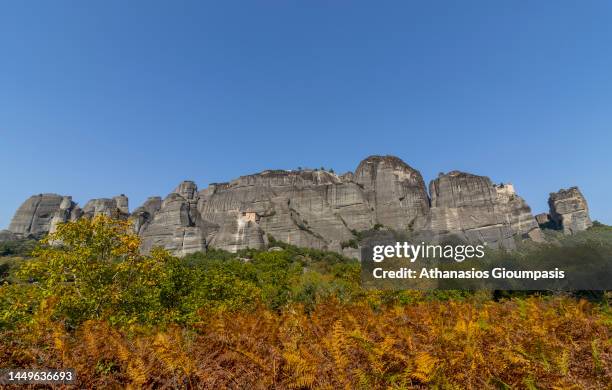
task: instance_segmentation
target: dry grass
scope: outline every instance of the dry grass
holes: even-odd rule
[[[501,302],[429,302],[374,310],[368,305],[341,305],[332,301],[318,306],[307,315],[297,306],[278,313],[263,309],[253,312],[219,314],[209,318],[203,312],[202,321],[189,329],[176,326],[154,331],[134,328],[118,331],[104,322],[86,322],[75,332],[67,333],[61,325],[40,317],[35,328],[1,333],[0,361],[4,367],[75,367],[81,388],[233,388],[239,389],[284,388],[400,388],[486,389],[490,388],[565,389],[609,389],[612,382],[612,347],[610,341],[610,316],[589,303],[566,298],[545,299],[530,298]]]

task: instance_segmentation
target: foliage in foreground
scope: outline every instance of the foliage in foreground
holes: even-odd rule
[[[32,239],[19,239],[12,241],[4,241],[0,242],[0,257],[7,256],[12,256],[25,257],[29,256],[36,245],[36,240]]]
[[[92,320],[85,322],[74,332],[67,332],[60,322],[48,322],[42,313],[34,329],[3,332],[0,353],[0,361],[9,366],[30,367],[43,363],[52,367],[75,367],[79,375],[79,386],[88,388],[141,387],[248,388],[418,388],[422,387],[491,389],[496,388],[575,388],[604,389],[612,380],[612,348],[610,344],[610,316],[588,302],[564,298],[532,298],[500,302],[438,301],[408,305],[394,305],[378,311],[368,304],[340,304],[332,300],[318,305],[308,314],[298,306],[290,306],[279,312],[263,309],[234,313],[218,312],[214,315],[204,315],[191,327],[172,326],[156,330],[120,330],[104,321]]]
[[[11,271],[0,288],[0,328],[9,328],[33,321],[36,313],[44,306],[53,320],[62,321],[68,328],[75,328],[84,321],[105,319],[118,326],[137,324],[155,325],[172,323],[189,324],[200,319],[202,312],[249,310],[261,305],[277,310],[291,302],[304,303],[309,309],[318,302],[333,296],[347,302],[364,295],[359,286],[359,264],[334,253],[286,246],[284,250],[274,252],[247,250],[234,254],[217,250],[195,254],[179,259],[158,248],[146,255],[139,252],[139,237],[134,234],[129,223],[99,216],[92,219],[83,219],[61,225],[34,250],[32,259],[19,262],[19,270]]]
[[[34,253],[0,288],[0,367],[76,367],[81,388],[131,387],[272,388],[569,388],[603,388],[612,381],[612,317],[606,305],[596,305],[568,297],[540,297],[518,298],[496,302],[484,295],[455,291],[422,293],[413,291],[389,292],[362,290],[359,285],[359,264],[334,253],[296,247],[276,242],[277,251],[245,250],[235,254],[214,250],[178,259],[159,249],[147,255],[139,253],[139,241],[128,223],[99,217],[63,224]],[[533,258],[563,251],[539,246],[529,252]]]

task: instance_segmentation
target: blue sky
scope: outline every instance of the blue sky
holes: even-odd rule
[[[0,228],[7,226],[14,211],[30,195],[45,192],[68,194],[82,205],[90,198],[127,194],[132,210],[150,195],[166,195],[183,179],[195,180],[200,187],[269,168],[330,167],[339,172],[354,170],[361,159],[372,154],[394,154],[421,171],[427,183],[441,171],[462,170],[491,177],[496,182],[511,182],[536,212],[546,211],[549,192],[578,184],[589,201],[593,218],[612,224],[612,179],[612,1],[384,1],[261,1],[234,2],[74,1],[3,2],[0,6],[0,216]]]

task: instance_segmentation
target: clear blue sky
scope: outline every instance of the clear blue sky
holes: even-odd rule
[[[354,169],[360,160],[370,154],[395,154],[420,171],[428,183],[438,172],[458,169],[491,177],[496,182],[512,182],[536,213],[547,210],[548,192],[578,184],[588,199],[593,218],[612,224],[612,1],[398,1],[261,1],[234,2],[66,1],[3,2],[0,9],[0,228],[6,227],[19,204],[33,193],[50,192],[72,195],[82,206],[89,198],[127,194],[132,210],[151,194],[165,196],[183,179],[195,180],[200,187],[269,168],[331,167],[340,172]]]

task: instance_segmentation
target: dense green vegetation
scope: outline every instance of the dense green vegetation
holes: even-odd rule
[[[179,260],[162,250],[155,250],[149,255],[139,254],[139,238],[131,233],[129,223],[98,218],[93,220],[86,219],[63,225],[34,251],[32,260],[24,260],[13,257],[2,257],[0,268],[4,284],[0,289],[0,327],[13,327],[33,316],[45,304],[50,308],[53,318],[62,320],[71,328],[89,319],[107,318],[114,324],[131,324],[188,323],[196,321],[202,310],[238,310],[253,309],[261,305],[277,311],[290,302],[303,303],[307,308],[332,296],[347,302],[362,294],[359,287],[359,263],[335,253],[295,247],[271,240],[274,251],[258,250],[244,250],[234,254],[219,250],[193,254]]]
[[[272,310],[279,310],[290,304],[301,304],[309,312],[316,304],[332,298],[345,303],[367,301],[374,305],[393,303],[408,303],[420,300],[461,298],[471,296],[470,292],[449,290],[419,293],[412,291],[366,291],[360,287],[360,263],[333,252],[300,248],[270,238],[270,250],[243,250],[235,254],[215,249],[177,259],[161,249],[145,256],[138,252],[139,237],[132,235],[128,223],[97,218],[64,225],[34,250],[31,261],[15,255],[29,255],[33,247],[32,240],[3,244],[3,255],[0,259],[0,311],[0,327],[11,327],[32,317],[43,303],[51,305],[54,318],[63,320],[71,327],[89,319],[106,318],[117,324],[144,323],[193,323],[203,311],[230,311],[254,309],[262,305]],[[553,264],[561,259],[581,259],[585,261],[603,261],[612,258],[612,228],[596,223],[589,231],[570,237],[547,231],[550,244],[527,243],[514,252],[490,251],[487,256],[495,262]],[[495,296],[516,296],[525,294],[503,294]],[[48,241],[55,241],[57,245],[48,245]],[[357,233],[356,237],[363,237],[365,233]]]
[[[12,256],[25,257],[30,256],[33,249],[35,248],[37,241],[32,239],[18,239],[20,240],[8,241],[0,242],[0,257]]]

